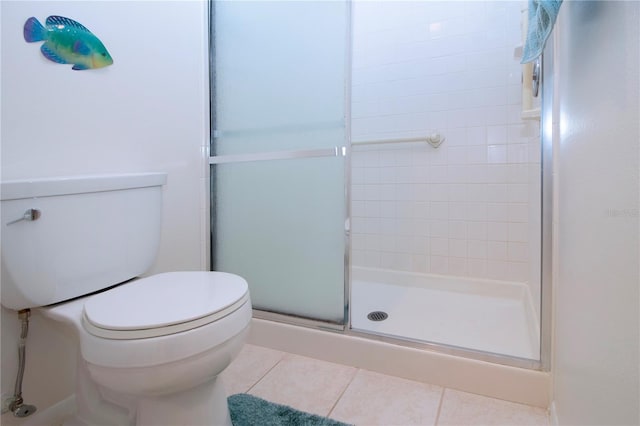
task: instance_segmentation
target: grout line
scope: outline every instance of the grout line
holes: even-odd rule
[[[254,384],[249,387],[250,388],[246,390],[247,395],[259,382],[261,382],[277,365],[285,358],[286,354],[285,352],[282,352],[282,357],[270,368],[258,379],[256,380]]]
[[[437,426],[439,422],[440,418],[441,411],[445,393],[446,389],[446,388],[443,387],[440,399],[436,417],[435,421],[434,426]]]
[[[341,399],[344,395],[346,391],[349,387],[355,378],[357,374],[362,370],[360,369],[356,369],[350,380],[344,388],[330,409],[328,415],[327,413],[327,417],[331,416],[335,408],[340,401]]]

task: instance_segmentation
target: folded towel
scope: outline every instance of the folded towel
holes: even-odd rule
[[[528,13],[528,29],[521,64],[533,61],[541,55],[547,40],[553,28],[561,5],[563,0],[529,0]]]

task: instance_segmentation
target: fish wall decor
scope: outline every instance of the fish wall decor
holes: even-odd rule
[[[62,64],[73,64],[72,70],[83,70],[100,68],[112,65],[113,59],[101,41],[83,25],[69,18],[58,16],[50,16],[46,19],[44,27],[35,17],[31,17],[25,22],[23,31],[24,39],[28,42],[35,42],[44,41],[40,49],[43,55],[51,61]]]

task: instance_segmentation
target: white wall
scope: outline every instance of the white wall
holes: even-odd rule
[[[556,155],[558,199],[556,227],[557,253],[555,289],[554,398],[554,416],[560,425],[640,425],[640,395],[639,304],[640,288],[639,253],[640,231],[639,208],[640,186],[640,106],[640,51],[640,2],[586,2],[570,1],[563,4],[555,33],[558,38],[555,59],[559,109],[555,118],[559,126],[559,138]]]
[[[206,1],[89,1],[43,2],[19,1],[1,3],[1,54],[2,94],[1,141],[2,179],[124,172],[164,171],[169,173],[164,193],[162,242],[156,263],[150,272],[184,269],[195,270],[207,268],[206,242],[208,238],[207,200],[205,189],[208,185],[206,160],[208,137],[208,94]],[[114,65],[100,70],[72,71],[71,66],[55,64],[46,60],[39,51],[40,43],[25,43],[21,28],[28,17],[35,16],[42,22],[50,15],[61,15],[75,19],[86,26],[102,40],[114,59]],[[31,327],[28,345],[28,362],[24,388],[25,400],[42,408],[71,392],[75,352],[70,349],[72,338],[49,326],[36,317]],[[15,375],[18,326],[14,313],[2,308],[2,393],[12,393]],[[9,415],[3,415],[2,423],[12,421]]]
[[[354,146],[352,167],[353,263],[358,266],[498,279],[530,283],[535,306],[539,300],[540,194],[540,155],[539,122],[521,120],[521,67],[514,55],[514,48],[521,44],[520,16],[524,2],[484,1],[462,2],[356,2],[354,8],[353,87],[353,140],[424,136],[438,129],[447,139],[438,149],[419,143],[391,145]]]

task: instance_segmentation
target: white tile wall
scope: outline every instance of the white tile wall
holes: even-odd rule
[[[352,135],[354,141],[392,137],[407,137],[425,135],[437,130],[447,138],[438,149],[418,143],[374,145],[354,145],[352,168],[353,264],[360,266],[531,282],[535,301],[539,278],[529,265],[539,261],[540,208],[539,193],[540,150],[538,121],[521,121],[521,67],[513,55],[514,48],[520,44],[521,2],[356,2],[354,8]]]

